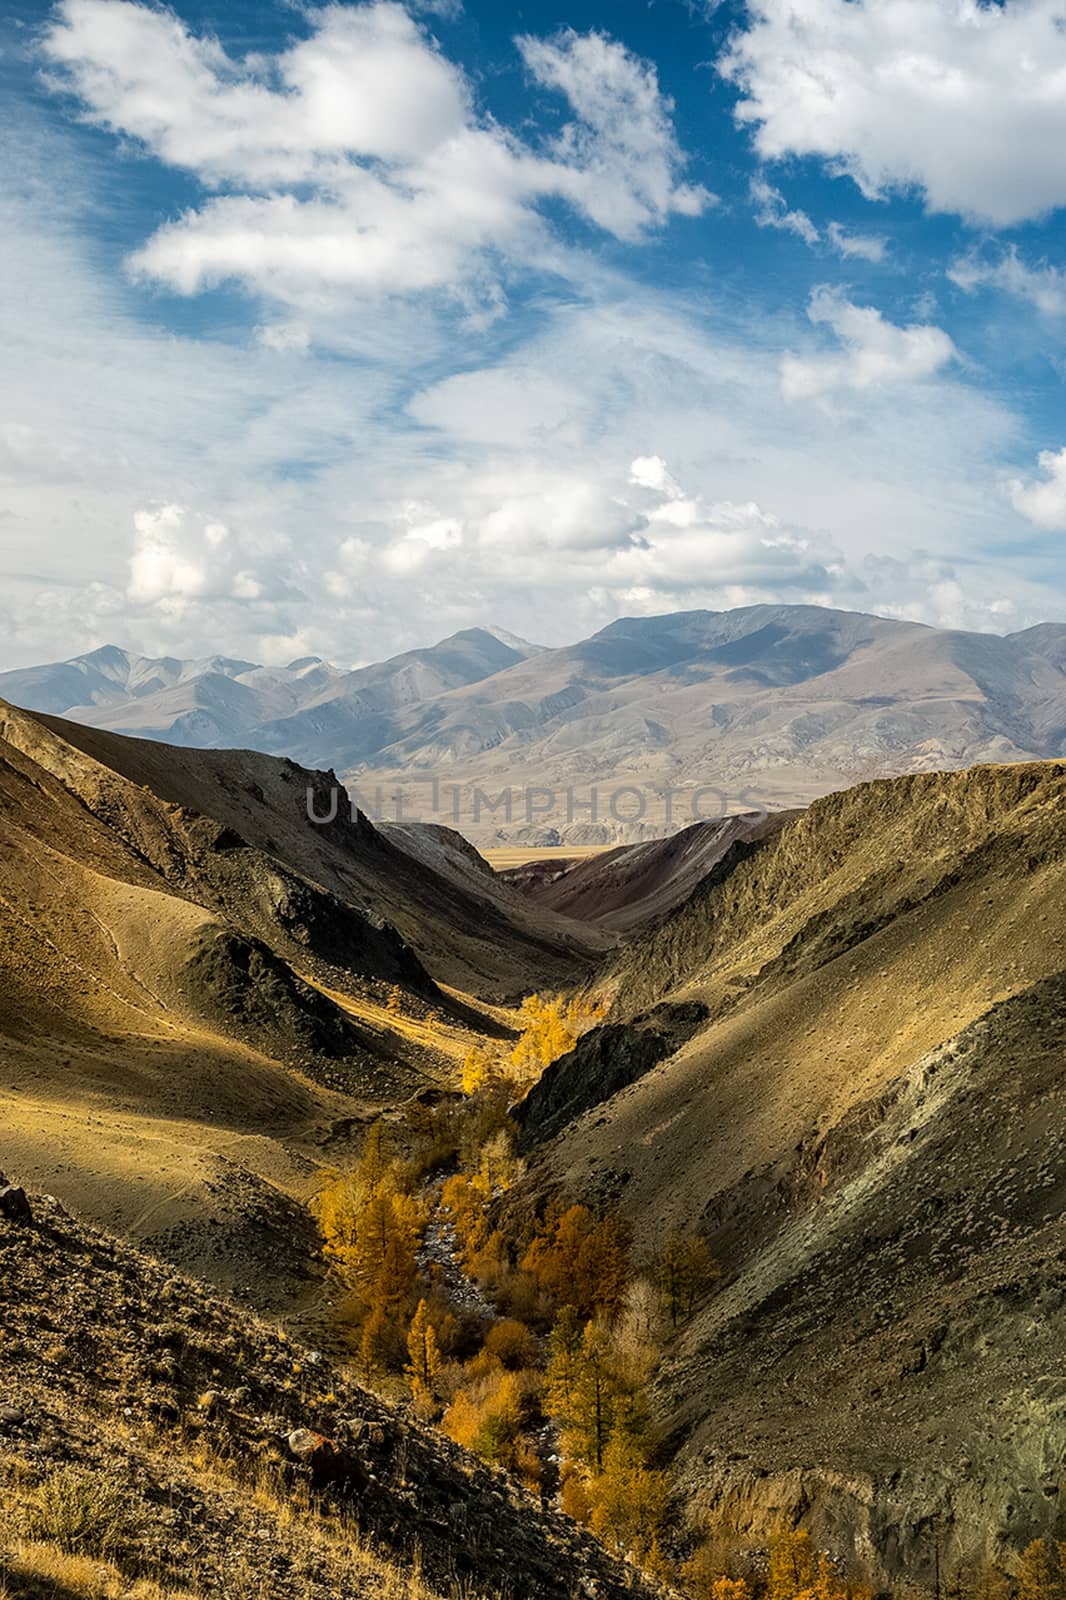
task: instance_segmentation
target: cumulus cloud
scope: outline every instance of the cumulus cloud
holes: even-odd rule
[[[829,540],[814,541],[753,501],[737,502],[686,491],[661,456],[649,455],[566,472],[547,462],[519,466],[493,460],[450,481],[438,500],[399,507],[379,544],[349,541],[336,562],[337,572],[357,573],[361,584],[372,583],[374,572],[421,573],[425,581],[445,585],[506,561],[510,582],[572,590],[581,586],[620,599],[636,590],[671,597],[716,591],[763,597],[782,590],[827,595],[834,585],[827,564],[833,550]]]
[[[711,197],[682,178],[685,161],[653,68],[604,35],[567,32],[552,40],[521,39],[518,46],[536,83],[567,98],[573,117],[559,136],[538,147],[478,114],[466,74],[444,56],[424,26],[392,0],[328,6],[307,13],[311,34],[271,57],[231,58],[213,38],[192,33],[177,16],[131,0],[63,0],[43,43],[56,82],[78,97],[87,119],[138,142],[162,162],[190,171],[217,194],[157,230],[131,260],[132,271],[187,295],[230,279],[278,300],[308,304],[324,297],[449,292],[484,323],[502,307],[501,263],[559,260],[540,206],[554,197],[620,239],[636,239],[674,214],[696,215]]]
[[[1044,481],[1031,481],[1013,480],[1009,485],[1014,508],[1036,526],[1049,531],[1066,530],[1066,447],[1057,452],[1045,451],[1038,456],[1038,466],[1045,475]]]
[[[836,171],[849,174],[869,198],[880,198],[892,190],[918,190],[931,211],[954,213],[999,227],[1015,224],[1066,204],[1066,169],[1060,155],[1066,143],[1066,37],[1061,0],[1013,0],[1003,5],[972,0],[757,0],[718,64],[721,71],[742,92],[736,118],[754,130],[755,150],[767,162],[791,156],[820,156]]]
[[[813,246],[820,241],[820,233],[805,211],[797,209],[790,209],[783,194],[762,177],[754,177],[750,184],[750,194],[756,223],[759,227],[791,232],[799,237],[807,244]]]
[[[233,535],[227,525],[190,512],[178,504],[169,504],[137,511],[134,516],[134,548],[130,558],[127,597],[136,606],[150,606],[174,618],[183,614],[190,604],[218,600],[255,601],[278,599],[292,591],[277,569],[278,557],[286,561],[290,554],[286,539],[259,539],[258,548],[251,548]]]
[[[913,383],[933,376],[957,355],[954,344],[944,330],[928,324],[914,324],[900,327],[887,321],[876,308],[856,306],[839,291],[823,286],[813,291],[807,312],[812,323],[829,327],[843,348],[842,353],[784,357],[781,364],[781,389],[788,400],[819,397],[840,389],[860,391],[904,383]]]
[[[993,258],[973,252],[955,260],[948,269],[946,276],[965,292],[972,293],[981,288],[996,288],[1031,305],[1046,317],[1066,317],[1066,273],[1045,262],[1030,267],[1022,258],[1013,244]]]
[[[887,250],[887,241],[881,236],[856,233],[845,229],[840,223],[833,221],[828,225],[827,236],[833,249],[845,259],[858,259],[873,263],[879,263],[883,260]]]

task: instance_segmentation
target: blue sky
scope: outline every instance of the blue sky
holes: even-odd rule
[[[722,3],[331,5],[183,0],[171,9],[119,0],[22,3],[6,10],[2,37],[5,391],[0,426],[0,667],[68,655],[110,639],[147,652],[240,654],[274,662],[313,652],[354,665],[483,621],[557,644],[628,613],[803,600],[999,632],[1066,615],[1066,349],[1066,0],[726,0]]]

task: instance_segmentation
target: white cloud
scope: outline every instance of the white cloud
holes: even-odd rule
[[[519,47],[537,84],[566,96],[574,119],[542,150],[478,114],[467,78],[402,6],[383,0],[309,11],[310,36],[271,56],[234,60],[210,37],[193,35],[176,16],[129,0],[63,0],[43,43],[55,77],[82,101],[87,119],[139,142],[163,162],[189,171],[220,193],[158,229],[130,261],[134,273],[188,295],[230,279],[270,298],[306,307],[330,299],[447,292],[482,326],[503,308],[503,267],[558,266],[562,259],[538,207],[560,197],[593,223],[624,239],[637,239],[673,214],[696,215],[711,197],[681,179],[685,161],[653,68],[604,36],[567,33],[549,41],[522,39]]]
[[[995,489],[1006,459],[1026,457],[1019,420],[998,400],[945,368],[923,383],[850,393],[847,408],[788,404],[781,394],[780,355],[797,341],[792,318],[666,294],[602,272],[593,295],[545,303],[494,359],[449,319],[379,303],[373,317],[336,318],[321,341],[317,312],[284,320],[311,332],[309,350],[297,359],[262,346],[250,317],[246,344],[154,329],[140,294],[83,245],[71,207],[99,206],[95,169],[79,165],[66,136],[8,141],[16,152],[41,151],[30,204],[0,195],[0,340],[7,356],[0,450],[0,666],[59,658],[110,640],[150,654],[229,654],[271,662],[316,653],[350,666],[486,620],[550,643],[563,643],[633,609],[665,610],[789,599],[839,604],[984,627],[1022,626],[1066,605],[1025,543],[1006,561],[1003,540],[1029,531]],[[134,528],[135,513],[182,506],[181,526]],[[416,372],[442,373],[403,408]],[[992,607],[1004,599],[1017,608],[1009,625]],[[139,555],[136,599],[130,595],[130,558]],[[910,560],[913,545],[927,549],[930,562]]]
[[[874,263],[882,262],[886,253],[887,245],[884,237],[851,232],[834,220],[828,225],[827,234],[831,246],[845,259],[855,258]]]
[[[969,294],[983,287],[997,288],[1032,305],[1043,315],[1050,317],[1066,316],[1066,273],[1045,262],[1033,267],[1026,264],[1012,244],[994,259],[974,253],[959,258],[948,268],[947,277]]]
[[[1037,465],[1045,475],[1045,481],[1029,481],[1013,480],[1010,484],[1011,497],[1015,508],[1021,515],[1040,528],[1052,531],[1066,530],[1066,447],[1057,452],[1049,451],[1040,452]]]
[[[742,90],[737,119],[753,128],[757,154],[767,162],[795,155],[820,157],[855,180],[865,195],[877,199],[892,190],[919,190],[929,209],[1005,227],[1066,205],[1066,92],[1066,31],[1061,0],[1013,0],[1003,5],[972,0],[756,0],[720,62],[720,71]]]
[[[563,129],[553,146],[563,178],[559,188],[602,227],[622,238],[635,238],[673,212],[695,217],[714,199],[704,188],[680,181],[685,162],[672,125],[673,102],[660,91],[655,68],[601,33],[579,34],[570,28],[548,41],[524,36],[516,42],[536,83],[563,92],[577,119]]]
[[[292,563],[287,539],[262,536],[254,547],[233,536],[226,525],[192,513],[180,505],[168,504],[156,508],[138,510],[133,517],[134,545],[129,564],[127,596],[134,606],[152,606],[173,618],[182,617],[192,602],[228,600],[245,601],[277,600],[290,591],[281,571]]]
[[[264,324],[256,329],[256,337],[262,346],[280,353],[306,354],[310,348],[311,338],[308,329],[297,324],[287,323]]]
[[[805,357],[786,355],[781,362],[782,391],[788,400],[817,397],[842,389],[860,391],[903,383],[912,383],[931,377],[958,354],[948,334],[933,325],[917,324],[900,327],[888,322],[876,308],[855,306],[839,291],[824,286],[813,291],[807,313],[812,323],[828,326],[844,348],[843,354],[822,354]]]
[[[790,209],[783,194],[762,177],[754,177],[750,184],[750,197],[753,205],[755,221],[759,227],[794,233],[810,246],[816,245],[820,240],[820,233],[808,215],[802,210]]]
[[[661,456],[636,457],[630,465],[630,484],[661,494],[669,500],[681,499],[684,491],[670,473],[666,463]]]

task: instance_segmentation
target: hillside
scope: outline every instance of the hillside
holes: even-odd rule
[[[410,817],[457,827],[478,844],[618,844],[651,839],[725,812],[793,807],[868,778],[1066,755],[1066,625],[1046,623],[1011,636],[941,630],[905,621],[809,606],[761,605],[726,611],[623,618],[571,647],[543,650],[489,629],[468,629],[436,645],[346,674],[310,661],[274,673],[239,662],[134,662],[112,647],[70,663],[0,675],[0,696],[95,726],[192,746],[238,744],[291,757],[312,768],[335,769],[367,796],[383,791],[382,821],[395,821],[398,792]],[[512,791],[511,815],[488,804],[504,788]],[[611,796],[626,787],[640,791],[612,809]],[[587,808],[592,788],[599,792],[596,817]],[[433,777],[443,786],[435,802],[428,784]]]
[[[628,932],[649,921],[661,918],[685,900],[737,844],[755,842],[774,833],[792,814],[779,812],[768,817],[755,813],[743,814],[694,824],[666,838],[616,848],[583,860],[558,862],[542,858],[502,871],[498,876],[537,903],[565,915],[620,933]]]
[[[820,801],[769,839],[724,859],[688,901],[621,954],[605,977],[616,999],[608,1022],[553,1068],[553,1104],[589,1110],[537,1156],[533,1186],[620,1200],[646,1246],[676,1227],[699,1229],[724,1267],[724,1278],[673,1343],[659,1379],[658,1404],[696,1520],[708,1518],[738,1547],[759,1540],[783,1518],[804,1517],[817,1539],[847,1555],[875,1552],[883,1575],[932,1584],[938,1553],[945,1573],[1014,1551],[1039,1534],[1066,1535],[1060,1483],[1066,1440],[1066,1392],[1061,1375],[1066,1285],[1065,911],[1061,892],[1066,851],[1066,766],[1051,762],[873,782]],[[671,1048],[639,1056],[638,1039],[673,1024],[681,1034]]]
[[[4,1379],[0,1418],[0,1587],[13,1600],[106,1600],[118,1594],[184,1600],[219,1596],[330,1600],[340,1594],[372,1600],[571,1600],[576,1586],[605,1600],[650,1600],[651,1590],[564,1517],[542,1512],[504,1477],[374,1398],[334,1365],[149,1258],[70,1219],[56,1202],[34,1195],[32,1221],[0,1220],[0,1280],[4,1287]]]
[[[305,1205],[324,1163],[342,1158],[368,1117],[453,1079],[471,1041],[505,1034],[505,1023],[477,998],[524,992],[544,970],[564,980],[587,970],[596,938],[508,894],[488,876],[480,898],[387,841],[361,814],[318,828],[306,818],[306,792],[327,780],[270,757],[176,751],[0,707],[0,1091],[6,1163],[96,1221],[150,1241],[159,1252],[258,1302],[299,1309],[319,1293],[318,1249]]]

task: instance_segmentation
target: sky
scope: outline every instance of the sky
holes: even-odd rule
[[[0,668],[64,658],[110,641],[142,653],[199,657],[217,652],[278,664],[313,653],[353,666],[483,623],[550,645],[583,637],[619,616],[770,602],[814,603],[1000,633],[1066,617],[1066,0],[539,0],[517,7],[472,0],[301,5],[288,0],[177,0],[172,8],[126,0],[14,0],[0,22],[3,391],[0,406]]]

